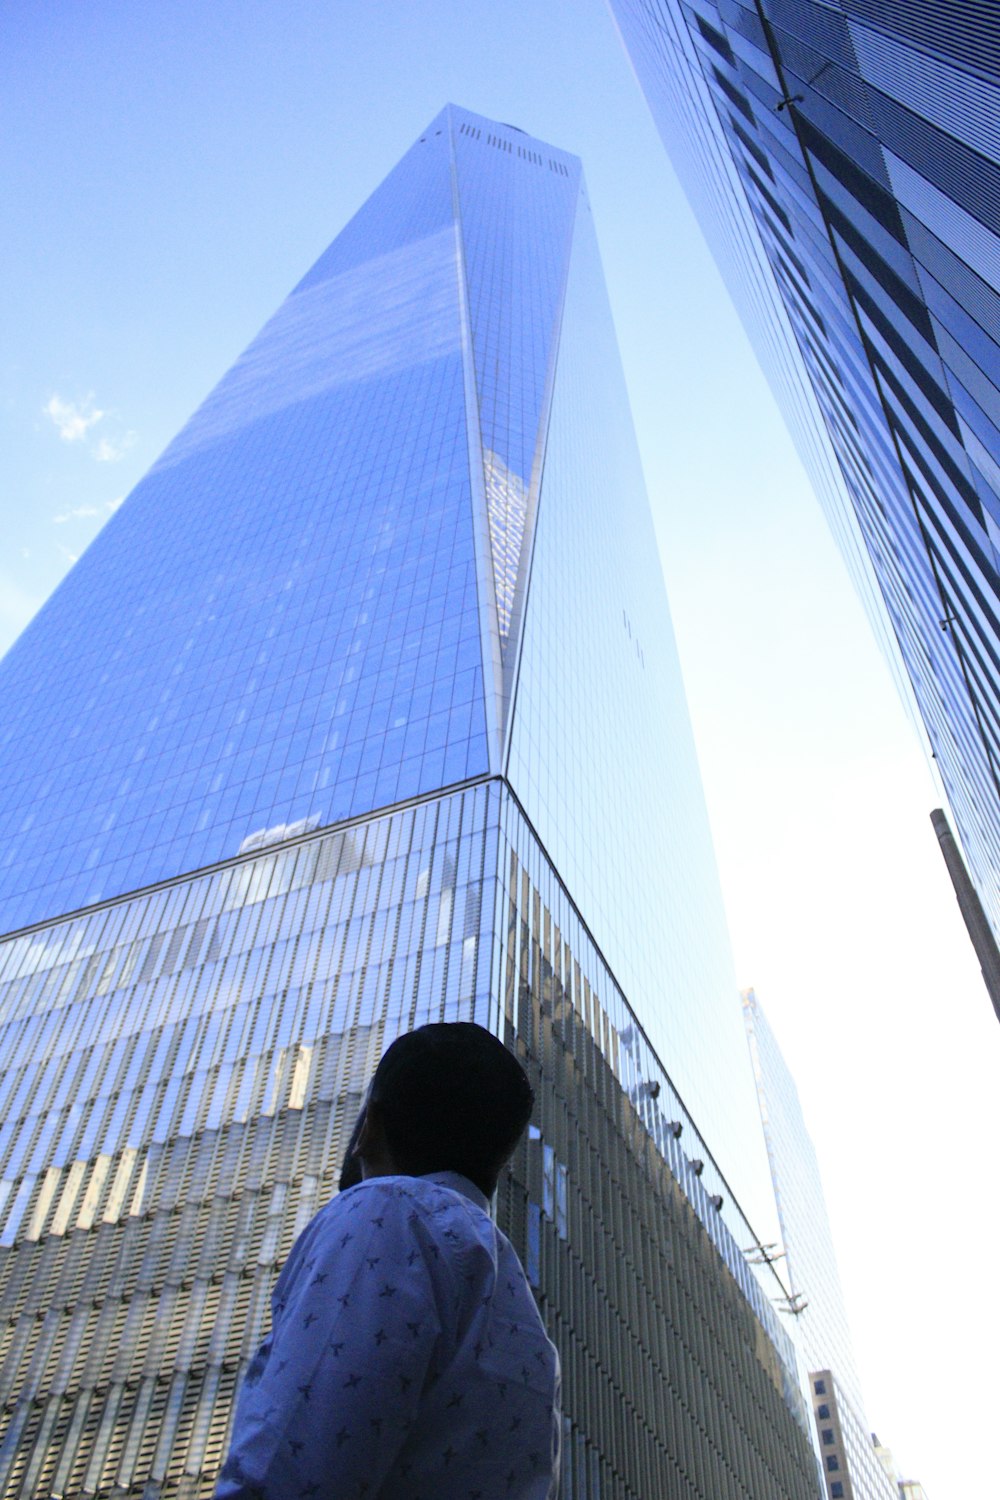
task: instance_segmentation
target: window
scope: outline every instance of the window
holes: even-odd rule
[[[839,1470],[839,1457],[835,1454],[831,1454],[826,1457],[826,1466],[829,1472],[833,1472]]]
[[[814,1381],[814,1392],[818,1395],[827,1395],[825,1381],[818,1379]]]
[[[834,1441],[834,1434],[832,1428],[824,1428],[821,1432],[821,1439],[824,1444],[832,1444]]]
[[[844,1491],[842,1481],[835,1481],[831,1483],[830,1490],[831,1500],[843,1500]]]
[[[824,1403],[819,1405],[817,1409],[817,1415],[820,1420],[828,1420],[830,1417],[830,1410],[828,1405]]]
[[[541,1224],[541,1210],[538,1204],[528,1204],[527,1253],[524,1264],[529,1283],[536,1288],[540,1287]]]

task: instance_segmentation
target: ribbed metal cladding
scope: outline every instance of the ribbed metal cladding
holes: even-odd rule
[[[6,1211],[0,1234],[0,1379],[7,1396],[0,1439],[0,1496],[209,1497],[224,1454],[239,1377],[268,1322],[270,1289],[295,1237],[332,1191],[366,1078],[397,1031],[429,1019],[476,1018],[493,1026],[525,1058],[539,1094],[535,1122],[498,1194],[498,1218],[519,1248],[565,1365],[567,1460],[563,1496],[814,1497],[815,1471],[790,1345],[761,1288],[733,1237],[752,1234],[732,1202],[717,1206],[717,1169],[508,791],[487,782],[36,931],[0,946],[0,1018],[33,1045],[3,1080]]]
[[[498,1216],[519,1248],[551,1335],[562,1352],[565,1418],[563,1496],[724,1500],[764,1496],[816,1496],[817,1476],[789,1342],[724,1222],[695,1160],[704,1147],[657,1060],[635,1032],[636,1023],[577,923],[554,873],[515,810],[508,807],[501,853],[507,875],[499,894],[506,907],[501,1035],[523,1055],[535,1082],[538,1104],[530,1135],[499,1195]]]
[[[850,0],[842,0],[842,8],[847,14],[861,18],[896,32],[919,44],[956,57],[972,68],[982,69],[998,62],[997,12],[994,0],[962,0],[960,5],[951,0]]]

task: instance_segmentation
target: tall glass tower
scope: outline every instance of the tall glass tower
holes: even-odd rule
[[[770,1305],[783,1288],[745,1262],[770,1196],[711,846],[652,529],[578,160],[512,129],[447,108],[301,282],[107,526],[0,666],[0,1034],[0,1308],[5,1407],[0,1495],[183,1496],[211,1493],[241,1372],[266,1323],[269,1289],[293,1238],[332,1189],[361,1090],[386,1042],[428,1019],[478,1019],[518,1049],[538,1086],[537,1120],[498,1197],[497,1214],[519,1248],[565,1366],[566,1496],[815,1496],[815,1466],[792,1348]]]
[[[1000,293],[1000,5],[987,0],[609,0],[652,112],[884,641],[888,620],[941,773],[965,856],[995,931],[1000,933]]]

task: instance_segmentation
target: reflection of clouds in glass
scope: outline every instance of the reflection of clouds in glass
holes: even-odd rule
[[[450,227],[311,286],[289,297],[162,456],[156,468],[168,467],[243,426],[337,386],[400,371],[460,349],[455,235]]]
[[[527,510],[527,491],[521,478],[507,469],[499,455],[488,449],[484,449],[485,483],[495,589],[500,634],[505,643],[509,632]]]
[[[273,844],[279,843],[312,831],[320,822],[320,814],[316,813],[290,823],[282,823],[258,830],[243,839],[237,852],[241,854]]]

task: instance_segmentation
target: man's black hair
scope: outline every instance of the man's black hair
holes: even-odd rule
[[[337,1189],[342,1192],[359,1184],[362,1180],[361,1163],[355,1152],[365,1119],[366,1107],[363,1103],[355,1122],[345,1153]]]
[[[411,1176],[450,1170],[466,1176],[489,1198],[495,1189],[499,1172],[513,1151],[530,1118],[535,1096],[521,1063],[491,1032],[471,1022],[430,1023],[400,1037],[384,1053],[373,1079],[369,1100],[380,1112],[389,1149],[402,1170]]]

